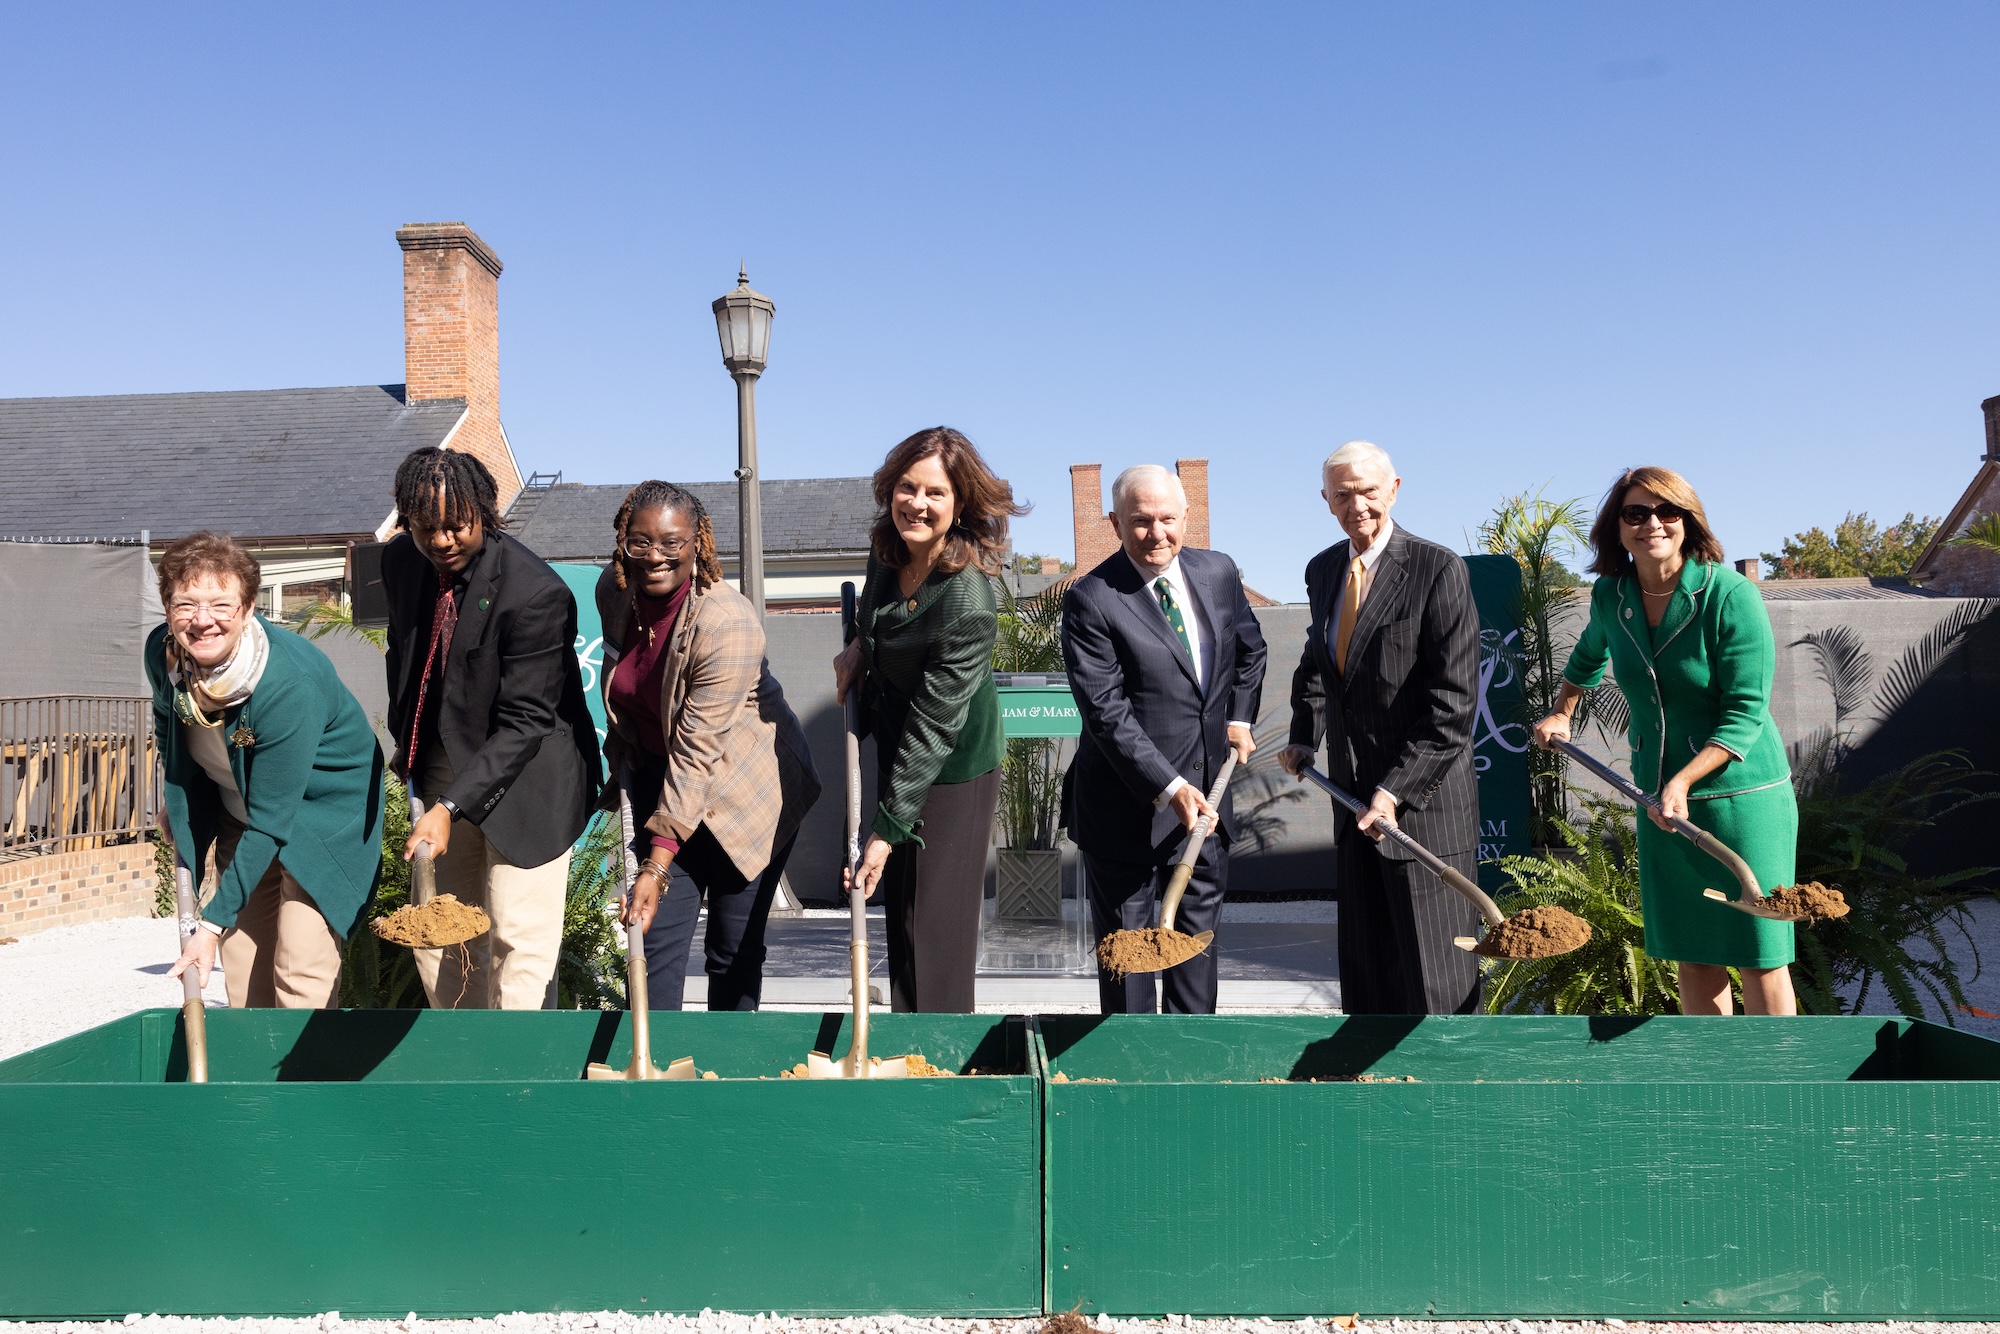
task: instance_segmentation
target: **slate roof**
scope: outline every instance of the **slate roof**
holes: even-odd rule
[[[394,470],[409,450],[442,442],[465,411],[462,400],[433,400],[407,406],[401,384],[284,390],[0,399],[0,536],[135,538],[143,528],[158,542],[213,527],[245,538],[371,534],[391,510]]]
[[[863,555],[876,511],[869,477],[765,480],[759,483],[766,555]],[[609,556],[613,519],[633,484],[593,485],[570,483],[520,492],[507,514],[511,533],[546,560],[604,560]],[[683,484],[700,498],[711,519],[718,555],[733,556],[740,546],[736,481]]]
[[[1841,578],[1766,579],[1758,582],[1757,586],[1767,601],[1832,601],[1930,599],[1944,595],[1909,583],[1903,578]]]

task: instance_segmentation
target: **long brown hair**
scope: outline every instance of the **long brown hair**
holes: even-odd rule
[[[1671,469],[1653,466],[1626,469],[1607,492],[1591,530],[1589,539],[1594,555],[1587,572],[1612,578],[1634,574],[1633,559],[1622,543],[1620,512],[1630,489],[1643,486],[1684,511],[1682,553],[1686,560],[1720,565],[1724,559],[1724,550],[1709,526],[1698,495],[1684,477]]]
[[[937,569],[951,575],[974,563],[988,575],[999,575],[1008,545],[1009,518],[1028,513],[1030,506],[1015,503],[1011,485],[993,474],[972,442],[958,430],[940,426],[918,431],[895,446],[872,477],[872,491],[879,513],[871,531],[871,549],[879,562],[894,569],[908,564],[910,555],[895,526],[891,506],[896,484],[908,470],[924,459],[936,457],[949,478],[954,494],[955,513]]]
[[[612,560],[616,585],[621,591],[627,588],[624,547],[631,521],[635,516],[657,508],[679,513],[689,520],[695,531],[694,541],[696,564],[694,576],[700,590],[721,582],[723,576],[715,548],[712,525],[703,502],[691,491],[666,481],[648,480],[631,489],[614,518],[614,548]]]

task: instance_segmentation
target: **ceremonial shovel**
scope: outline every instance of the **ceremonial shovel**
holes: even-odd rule
[[[207,1083],[208,1067],[205,1021],[205,1006],[197,968],[190,966],[181,973],[184,998],[182,1010],[187,1058],[187,1081],[193,1083]],[[177,852],[175,862],[175,891],[179,936],[184,949],[187,943],[201,927],[197,917],[192,872],[180,860]]]
[[[644,932],[637,912],[628,912],[627,934],[628,952],[628,1006],[631,1017],[632,1054],[629,1066],[623,1071],[595,1061],[586,1066],[588,1080],[694,1080],[699,1075],[692,1057],[677,1058],[663,1071],[650,1061],[649,1000]],[[634,824],[629,797],[629,784],[620,782],[621,847],[624,872],[624,896],[628,904],[636,878],[636,857],[631,848],[634,837]],[[660,896],[663,900],[669,887],[662,883]]]
[[[1214,932],[1203,932],[1190,936],[1175,930],[1176,914],[1201,850],[1219,818],[1219,807],[1237,762],[1237,751],[1231,746],[1208,797],[1210,812],[1198,818],[1163,895],[1158,933],[1150,935],[1142,930],[1123,930],[1109,934],[1098,946],[1099,963],[1114,976],[1162,971],[1180,964],[1204,952],[1213,939]]]
[[[869,953],[864,895],[858,881],[861,858],[861,791],[859,737],[859,680],[849,683],[844,708],[846,779],[846,853],[851,919],[850,966],[854,1031],[848,1055],[837,1062],[826,1053],[812,1051],[805,1062],[809,1079],[861,1078],[901,1078],[909,1074],[905,1057],[871,1059],[868,1055],[869,1021]],[[848,581],[842,585],[843,643],[852,641],[857,632],[855,585]]]
[[[1704,897],[1722,902],[1753,916],[1777,921],[1798,922],[1810,919],[1775,910],[1762,902],[1767,896],[1750,867],[1732,850],[1708,832],[1680,817],[1666,817],[1674,831],[1690,839],[1696,846],[1728,868],[1739,883],[1741,897],[1732,900],[1723,892],[1713,888],[1703,889]],[[1570,742],[1554,739],[1553,747],[1577,762],[1625,796],[1655,814],[1663,814],[1662,804],[1609,766]]]

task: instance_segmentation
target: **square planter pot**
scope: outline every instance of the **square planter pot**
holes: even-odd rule
[[[1354,1312],[1422,1318],[1561,1316],[1669,1319],[1996,1317],[2000,1299],[2000,1044],[1923,1022],[1884,1018],[1298,1017],[1047,1017],[1036,1021],[1046,1060],[1048,1309],[1126,1314],[1299,1315]]]
[[[1018,850],[1002,848],[995,851],[995,888],[997,916],[1005,918],[1055,918],[1061,916],[1062,884],[1062,853],[1060,849],[1042,850]]]
[[[208,1017],[211,1083],[187,1084],[177,1011],[147,1011],[0,1063],[0,1319],[111,1318],[129,1312],[295,1316],[332,1309],[381,1317],[577,1310],[1018,1315],[1041,1310],[1039,1085],[1024,1023],[990,1016],[875,1015],[870,1042],[875,1054],[918,1052],[943,1068],[1012,1070],[998,1077],[819,1082],[777,1078],[814,1049],[845,1052],[845,1015],[653,1013],[654,1062],[688,1056],[723,1078],[688,1082],[586,1082],[586,1063],[627,1064],[625,1013],[213,1010]]]

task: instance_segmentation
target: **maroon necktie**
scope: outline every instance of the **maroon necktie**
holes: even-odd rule
[[[433,628],[428,653],[420,682],[419,695],[411,722],[404,756],[403,777],[408,782],[417,771],[414,762],[432,669],[442,655],[447,662],[457,617],[455,596],[451,585],[442,584],[434,611]]]

